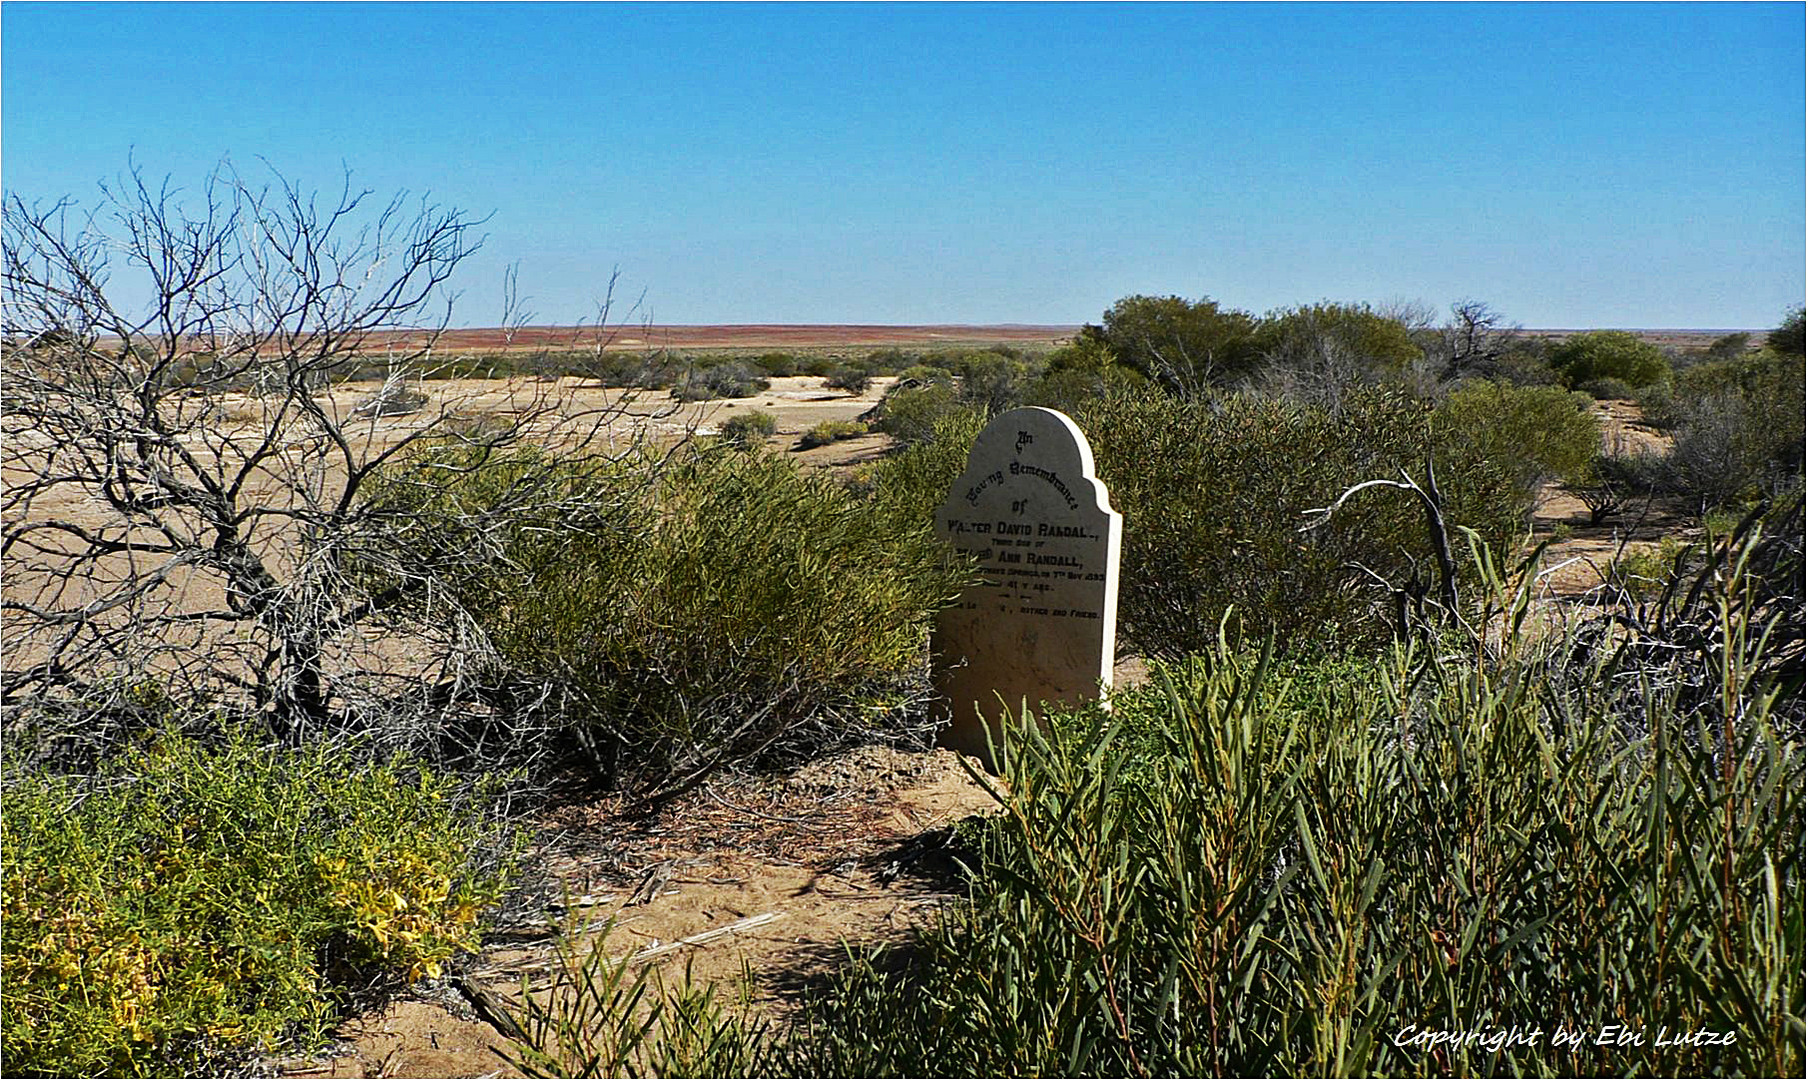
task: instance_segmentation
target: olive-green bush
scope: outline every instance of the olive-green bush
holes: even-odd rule
[[[1582,475],[1600,451],[1602,435],[1590,399],[1550,386],[1522,386],[1478,380],[1466,383],[1442,401],[1434,417],[1439,443],[1454,460],[1485,461],[1513,478],[1522,504],[1528,515],[1542,483]]]
[[[738,361],[727,361],[706,366],[698,365],[686,368],[673,384],[670,392],[673,397],[682,401],[697,401],[721,398],[739,398],[752,396],[768,389],[771,383],[757,367]]]
[[[824,379],[824,386],[829,389],[844,390],[855,395],[863,394],[871,383],[872,375],[870,371],[852,367],[843,367],[832,372]]]
[[[1678,375],[1666,418],[1673,428],[1674,443],[1667,460],[1670,488],[1706,506],[1722,506],[1777,493],[1799,483],[1804,469],[1804,359],[1761,353],[1745,358],[1701,364]]]
[[[1105,343],[1118,361],[1166,388],[1186,391],[1232,383],[1258,368],[1262,356],[1255,337],[1257,319],[1245,312],[1227,308],[1205,296],[1194,302],[1178,296],[1136,295],[1122,298],[1103,314],[1103,327],[1088,327],[1085,336]]]
[[[773,414],[761,411],[736,414],[722,422],[719,429],[720,437],[730,444],[742,449],[751,448],[762,443],[777,432],[777,419]]]
[[[1424,351],[1414,339],[1411,331],[1400,319],[1378,312],[1370,305],[1326,302],[1273,311],[1263,317],[1254,331],[1255,347],[1269,364],[1294,364],[1331,346],[1345,350],[1363,365],[1377,371],[1400,371],[1423,357]]]
[[[1501,545],[1519,534],[1529,504],[1521,478],[1532,467],[1509,455],[1490,418],[1465,400],[1439,411],[1399,391],[1372,388],[1352,393],[1339,412],[1240,394],[1214,399],[1177,399],[1151,389],[1111,394],[1081,403],[1072,414],[1090,442],[1113,506],[1125,515],[1119,602],[1119,637],[1126,646],[1149,656],[1182,656],[1209,645],[1225,612],[1232,608],[1248,630],[1308,638],[1328,632],[1354,639],[1386,636],[1390,599],[1356,563],[1400,584],[1408,580],[1415,564],[1429,569],[1433,555],[1424,510],[1409,492],[1373,489],[1358,495],[1318,528],[1307,511],[1328,507],[1350,486],[1369,479],[1396,479],[1403,468],[1423,482],[1426,457],[1433,458],[1448,521]],[[927,523],[948,492],[985,418],[973,410],[940,417],[932,427],[932,438],[873,466],[865,478],[887,515]],[[1561,390],[1552,401],[1575,413]],[[1501,401],[1526,392],[1508,388]]]
[[[317,1041],[349,996],[376,977],[409,980],[437,974],[447,959],[477,946],[479,912],[499,895],[512,845],[455,781],[400,760],[384,764],[322,745],[283,750],[238,734],[216,746],[170,735],[113,758],[93,777],[64,777],[38,773],[14,779],[5,796],[0,1065],[7,1075],[155,1075],[213,1068],[252,1051]]]
[[[484,574],[458,585],[511,675],[554,687],[564,725],[596,752],[608,781],[656,778],[662,767],[777,748],[818,747],[860,730],[885,730],[922,681],[928,621],[969,580],[967,568],[932,540],[928,523],[902,529],[830,476],[802,472],[785,460],[700,446],[674,456],[589,472],[542,454],[524,454],[434,490],[433,498],[481,501],[512,473],[565,476],[597,509],[589,516],[567,514],[559,521],[520,521]]]
[[[1433,459],[1448,523],[1470,527],[1497,546],[1509,542],[1523,513],[1523,498],[1505,464],[1480,452],[1460,416],[1450,421],[1404,393],[1379,388],[1351,393],[1338,411],[1240,395],[1213,401],[1177,401],[1156,395],[1127,395],[1094,401],[1075,416],[1092,443],[1115,507],[1125,514],[1119,622],[1127,644],[1148,656],[1177,657],[1209,648],[1223,614],[1232,609],[1248,630],[1304,639],[1327,634],[1358,640],[1387,634],[1388,597],[1374,587],[1372,574],[1401,585],[1417,567],[1432,566],[1432,543],[1422,506],[1410,493],[1386,488],[1363,491],[1322,524],[1307,511],[1331,506],[1350,486],[1372,479],[1398,479],[1403,469],[1423,483],[1426,460]]]
[[[959,387],[951,380],[938,379],[913,385],[898,385],[889,390],[881,402],[879,415],[873,422],[873,429],[891,436],[901,444],[910,445],[926,441],[933,436],[936,421],[947,414],[966,408]]]
[[[1578,388],[1597,400],[1634,400],[1637,392],[1624,380],[1613,377],[1604,377],[1581,384]]]
[[[869,433],[868,425],[858,420],[827,420],[814,425],[799,438],[795,448],[800,451],[814,449],[837,442],[861,437]]]
[[[1563,374],[1571,386],[1581,386],[1596,380],[1609,378],[1618,379],[1635,388],[1663,381],[1670,376],[1670,362],[1662,350],[1629,332],[1608,330],[1577,334],[1552,348],[1549,358],[1551,366]]]
[[[769,376],[782,377],[794,375],[798,370],[798,362],[796,357],[789,353],[775,351],[762,354],[754,358],[753,363]]]
[[[1780,325],[1766,336],[1765,344],[1771,350],[1780,356],[1802,358],[1805,351],[1805,340],[1808,336],[1808,320],[1803,305],[1797,304],[1787,310]]]

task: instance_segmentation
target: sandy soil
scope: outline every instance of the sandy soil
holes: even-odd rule
[[[1665,538],[1691,535],[1689,520],[1673,503],[1662,501],[1640,503],[1600,525],[1589,526],[1587,509],[1581,500],[1552,488],[1546,490],[1533,519],[1534,540],[1546,540],[1560,527],[1567,526],[1569,537],[1552,543],[1544,552],[1541,596],[1565,606],[1587,603],[1605,580],[1606,569],[1622,552],[1655,547]],[[1635,404],[1623,401],[1596,402],[1595,410],[1601,421],[1604,449],[1613,453],[1665,452],[1670,447],[1669,437],[1645,424]]]
[[[676,946],[649,959],[669,981],[681,980],[687,967],[697,984],[717,983],[721,994],[745,991],[755,1012],[782,1022],[806,985],[844,959],[846,947],[900,940],[959,894],[960,885],[946,848],[951,826],[962,818],[997,808],[947,750],[912,754],[868,745],[815,763],[787,776],[719,780],[650,821],[632,821],[614,799],[563,807],[545,814],[526,891],[537,900],[488,937],[485,948],[460,974],[421,984],[386,1008],[347,1021],[333,1047],[318,1057],[269,1063],[279,1075],[301,1077],[519,1076],[499,1054],[510,1042],[473,1010],[460,978],[512,1004],[519,1001],[523,979],[536,996],[546,995],[557,966],[557,929],[574,930],[580,948],[602,947],[612,956]],[[752,924],[690,946],[686,940],[742,924]]]
[[[877,376],[861,395],[826,388],[820,376],[774,378],[768,390],[750,398],[681,404],[662,391],[628,392],[579,379],[429,380],[410,385],[426,396],[417,412],[393,416],[362,416],[356,411],[378,390],[377,383],[350,383],[318,396],[322,406],[339,420],[346,435],[368,454],[392,445],[436,420],[473,421],[488,417],[525,418],[526,434],[555,446],[583,436],[600,423],[600,446],[623,446],[636,436],[667,444],[690,433],[713,434],[733,415],[756,411],[770,412],[778,424],[769,446],[789,452],[805,431],[824,421],[852,420],[874,407],[894,378]],[[204,463],[221,463],[228,474],[258,445],[264,411],[273,401],[229,393],[209,402],[181,402],[180,407],[213,410],[184,441],[184,449]],[[295,505],[294,491],[313,487],[324,504],[338,498],[332,475],[344,476],[340,461],[328,450],[324,479],[307,463],[275,457],[249,479],[247,502],[270,507]],[[59,519],[92,528],[115,524],[114,511],[94,493],[66,483],[38,495],[27,512],[34,519]],[[6,448],[0,456],[0,480],[10,489],[37,475],[49,449],[45,437],[9,418],[0,429]],[[214,571],[182,568],[171,574],[165,595],[171,611],[202,611],[223,607],[222,580]],[[4,584],[8,595],[45,597],[58,577],[54,558],[8,554]],[[849,466],[878,457],[889,440],[876,434],[794,454],[801,464],[819,467]],[[126,558],[99,561],[95,575],[62,583],[59,604],[68,610],[93,601],[125,573]],[[278,519],[267,519],[254,543],[284,576],[292,540],[279,532]],[[28,664],[39,655],[38,644],[10,633],[3,636],[10,664]]]

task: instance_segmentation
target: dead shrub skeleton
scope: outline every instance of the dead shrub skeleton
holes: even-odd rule
[[[513,382],[479,402],[409,388],[448,360],[435,349],[453,314],[448,279],[480,249],[482,220],[423,200],[379,202],[349,185],[325,200],[276,174],[259,186],[225,164],[194,193],[151,185],[136,167],[84,215],[68,199],[43,208],[11,195],[4,206],[4,278],[0,290],[5,345],[3,551],[7,564],[3,696],[11,727],[22,714],[66,717],[52,742],[105,740],[103,718],[130,707],[155,673],[160,700],[248,707],[291,742],[335,725],[380,726],[380,738],[406,744],[426,737],[489,669],[482,635],[443,582],[446,574],[502,555],[497,533],[521,507],[556,514],[575,486],[550,490],[524,479],[479,508],[436,509],[443,520],[367,497],[382,471],[434,441],[469,448],[447,467],[474,470],[529,439],[602,466],[640,448],[605,436],[629,399],[581,410],[557,382]],[[380,364],[388,374],[377,401],[405,400],[420,410],[398,424],[392,408],[359,407],[350,380]],[[379,655],[359,627],[405,616],[411,633],[405,657]],[[608,297],[583,333],[599,359],[610,335]],[[505,292],[505,325],[516,330],[528,320],[510,274]]]

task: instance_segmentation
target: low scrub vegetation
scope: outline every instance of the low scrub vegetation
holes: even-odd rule
[[[1221,640],[1199,656],[1158,667],[1148,688],[1005,732],[999,816],[963,826],[971,899],[909,945],[864,953],[810,996],[796,1025],[773,1036],[738,1022],[720,1002],[705,1009],[718,1069],[801,1076],[1208,1075],[1798,1074],[1803,1066],[1804,786],[1799,632],[1782,632],[1801,616],[1800,507],[1695,555],[1664,608],[1678,636],[1641,621],[1621,648],[1599,648],[1599,634],[1645,605],[1551,636],[1530,631],[1530,581],[1502,584],[1477,553],[1486,596],[1477,625],[1503,626],[1501,636],[1405,641],[1372,656],[1276,652]]]
[[[858,732],[897,732],[905,705],[921,690],[927,620],[967,581],[966,569],[931,540],[927,522],[910,531],[884,527],[877,508],[830,477],[803,473],[784,460],[699,449],[672,458],[625,461],[612,471],[582,474],[544,455],[525,455],[507,467],[517,475],[541,473],[538,481],[595,487],[595,517],[554,527],[526,522],[505,542],[491,569],[460,583],[511,679],[553,687],[537,696],[557,705],[560,726],[592,750],[608,777],[650,778],[663,770],[804,747],[820,750]],[[413,497],[482,501],[504,471],[500,465],[459,485],[414,485],[398,475],[395,490]],[[443,462],[427,455],[406,467],[413,474],[436,476]]]
[[[762,392],[770,387],[770,381],[753,366],[736,361],[730,361],[709,366],[692,367],[686,370],[671,388],[671,396],[680,401],[696,401],[720,398],[738,398],[749,397]]]
[[[777,432],[777,418],[770,413],[755,411],[734,415],[723,422],[719,430],[720,437],[729,444],[744,449],[748,449],[761,444]]]
[[[1670,364],[1663,351],[1627,331],[1596,331],[1572,336],[1551,350],[1548,361],[1574,387],[1604,380],[1612,380],[1636,388],[1664,381],[1670,374]]]
[[[870,385],[872,376],[869,371],[858,368],[843,368],[832,372],[824,379],[824,386],[829,389],[843,390],[856,396],[863,394]]]
[[[861,437],[869,433],[867,425],[861,421],[831,420],[821,422],[813,426],[801,436],[795,448],[800,451],[815,449],[838,442]]]
[[[428,975],[477,944],[478,914],[500,894],[508,845],[459,782],[400,759],[377,765],[357,754],[321,746],[290,750],[260,744],[241,730],[215,745],[177,736],[151,738],[90,776],[29,775],[7,789],[4,822],[4,1066],[9,1075],[139,1075],[173,1067],[204,1069],[254,1050],[317,1039],[343,1006],[376,982],[395,984]]]
[[[1211,645],[1223,614],[1233,609],[1249,631],[1373,640],[1393,633],[1400,596],[1377,582],[1401,583],[1421,597],[1434,588],[1432,539],[1421,503],[1407,492],[1367,491],[1317,527],[1306,511],[1329,507],[1356,480],[1423,474],[1431,460],[1448,519],[1504,548],[1520,533],[1539,479],[1587,466],[1600,439],[1594,420],[1563,391],[1482,383],[1435,408],[1399,390],[1376,388],[1351,393],[1340,410],[1248,395],[1178,399],[1150,388],[1089,400],[1075,410],[1115,505],[1126,516],[1119,613],[1121,637],[1143,655],[1179,657]],[[927,522],[958,475],[984,413],[944,413],[913,446],[877,465],[867,480],[893,515]]]
[[[426,205],[388,260],[335,230],[360,212],[279,183],[266,191],[223,172],[189,215],[142,183],[114,191],[106,219],[166,251],[135,256],[222,275],[156,277],[157,304],[191,321],[139,320],[103,296],[112,245],[60,213],[7,202],[7,413],[33,436],[8,442],[1,1071],[12,1074],[247,1070],[247,1055],[312,1043],[344,1008],[440,970],[470,948],[511,867],[496,776],[581,771],[657,807],[729,766],[779,765],[865,738],[928,737],[928,626],[974,577],[929,524],[987,419],[1022,403],[1064,408],[1086,433],[1124,525],[1119,641],[1155,664],[1152,685],[1007,731],[998,817],[962,826],[969,901],[907,946],[863,957],[814,987],[795,1029],[765,1031],[713,991],[655,986],[643,968],[567,949],[560,969],[577,994],[526,1002],[517,1065],[542,1073],[1027,1074],[1801,1072],[1803,978],[1802,316],[1798,308],[1755,351],[1744,338],[1675,358],[1611,331],[1547,347],[1474,300],[1431,313],[1326,302],[1254,316],[1205,298],[1127,296],[1061,349],[684,356],[594,349],[444,358],[431,333],[382,363],[359,347],[371,328],[427,326],[426,299],[475,248],[472,219]],[[717,438],[624,447],[598,435],[627,412],[616,394],[587,434],[559,423],[557,380],[669,391],[683,401],[750,395],[783,375],[813,374],[856,394],[893,372],[901,378],[868,418],[897,445],[850,482],[755,449],[777,428],[769,413],[733,416]],[[1554,480],[1581,494],[1598,523],[1639,498],[1687,500],[1709,539],[1622,553],[1602,591],[1605,614],[1562,627],[1531,607],[1531,570],[1505,583],[1540,490]],[[354,263],[386,279],[303,335],[196,337],[194,327],[259,326]],[[1591,396],[1630,393],[1675,440],[1668,454],[1602,454]],[[533,378],[524,412],[463,413],[429,379],[461,374]],[[1585,1037],[1611,1027],[1716,1036],[1624,1053]],[[800,449],[867,433],[865,421],[829,421],[804,434]],[[351,420],[321,395],[354,380]]]

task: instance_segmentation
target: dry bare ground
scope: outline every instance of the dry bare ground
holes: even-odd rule
[[[906,753],[868,745],[812,764],[788,776],[715,781],[649,821],[628,821],[615,798],[562,807],[547,814],[527,863],[532,869],[525,907],[509,925],[492,933],[483,952],[462,974],[419,986],[405,998],[344,1024],[337,1044],[322,1056],[273,1063],[283,1075],[313,1077],[519,1075],[499,1056],[509,1041],[472,1006],[473,997],[518,1004],[523,979],[542,993],[556,964],[557,932],[574,930],[583,949],[613,922],[604,947],[612,954],[646,954],[669,981],[683,978],[742,989],[757,1012],[781,1022],[807,984],[843,959],[846,942],[864,945],[900,939],[956,896],[956,873],[944,848],[953,822],[994,805],[947,751]]]
[[[1636,503],[1624,513],[1594,527],[1588,524],[1589,515],[1581,500],[1550,487],[1543,494],[1533,520],[1533,539],[1539,542],[1552,536],[1560,527],[1568,526],[1569,537],[1550,543],[1542,562],[1541,596],[1552,603],[1566,606],[1587,603],[1594,591],[1603,585],[1607,568],[1620,554],[1643,548],[1655,548],[1664,538],[1693,535],[1687,518],[1662,500]],[[1601,422],[1604,449],[1614,453],[1665,452],[1670,448],[1670,438],[1645,424],[1636,405],[1623,401],[1599,401],[1594,408]]]

